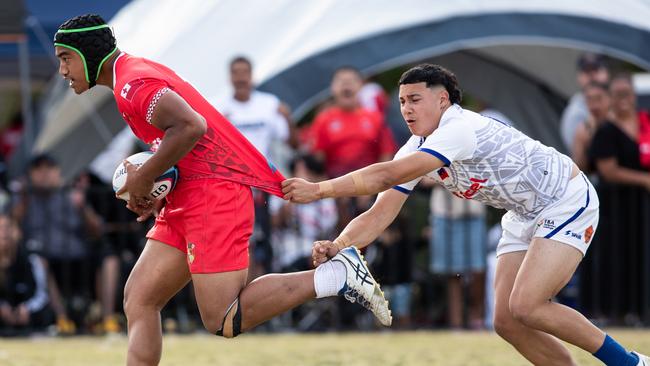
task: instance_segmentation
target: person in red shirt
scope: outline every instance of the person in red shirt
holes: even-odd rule
[[[263,276],[247,285],[248,243],[254,222],[251,186],[282,197],[280,182],[285,179],[249,141],[189,84],[168,68],[152,61],[120,52],[110,27],[98,15],[83,15],[64,22],[54,37],[55,53],[60,62],[59,72],[70,84],[75,93],[80,94],[97,84],[112,88],[120,112],[137,137],[154,148],[155,154],[139,168],[127,163],[127,181],[118,194],[128,190],[130,196],[127,206],[139,215],[138,220],[142,221],[157,213],[155,224],[147,235],[148,241],[126,283],[124,306],[128,322],[129,342],[127,360],[128,365],[156,364],[160,361],[162,342],[160,324],[160,310],[188,281],[193,281],[197,302],[205,328],[211,332],[230,338],[312,298],[340,294],[367,307],[387,326],[391,320],[387,303],[358,252],[353,250],[333,259],[329,269]],[[180,178],[176,187],[165,199],[165,206],[148,199],[154,180],[173,165],[179,168]]]
[[[384,122],[383,116],[380,112],[367,109],[361,106],[358,94],[363,85],[363,79],[358,70],[352,67],[345,66],[337,69],[334,73],[331,84],[331,90],[333,98],[333,105],[325,109],[317,115],[310,129],[310,133],[312,140],[312,149],[319,157],[325,161],[327,174],[332,178],[338,177],[370,164],[391,159],[396,150],[396,145],[391,132]]]
[[[363,85],[363,78],[358,70],[349,66],[345,66],[336,70],[333,75],[330,88],[333,98],[333,104],[318,113],[309,131],[312,151],[318,158],[324,161],[327,175],[331,178],[335,178],[374,163],[391,160],[396,150],[396,145],[391,132],[384,122],[383,116],[380,112],[367,109],[361,106],[359,92]],[[350,198],[345,197],[336,199],[339,218],[338,228],[342,229],[358,214],[369,207],[371,200],[371,196]]]

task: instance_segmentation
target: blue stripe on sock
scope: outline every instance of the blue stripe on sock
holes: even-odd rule
[[[607,366],[637,366],[639,359],[636,355],[628,351],[607,334],[603,344],[593,355],[600,360]]]

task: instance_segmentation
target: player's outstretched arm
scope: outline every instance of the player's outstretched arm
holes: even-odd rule
[[[347,174],[341,177],[317,183],[311,183],[299,178],[287,179],[282,183],[284,198],[299,203],[308,203],[322,198],[370,195],[379,193],[400,184],[408,182],[440,168],[444,165],[442,161],[429,153],[417,151],[400,159],[374,164]]]
[[[315,241],[312,252],[315,267],[333,257],[340,250],[346,247],[353,245],[359,248],[365,247],[377,238],[393,221],[396,218],[408,196],[401,192],[393,189],[389,189],[381,194],[371,208],[351,221],[334,241]]]

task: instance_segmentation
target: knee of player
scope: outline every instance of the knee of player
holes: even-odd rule
[[[135,302],[129,286],[125,286],[123,296],[123,307],[124,311],[127,315],[133,311],[135,306]]]
[[[210,333],[213,334],[217,334],[222,328],[222,323],[223,319],[222,317],[212,316],[205,316],[201,316],[204,328]]]
[[[215,317],[207,316],[202,316],[204,326],[210,333],[227,338],[233,338],[240,334],[243,330],[242,325],[242,311],[239,302],[239,298],[236,298],[226,311],[225,315],[220,319],[215,319]]]
[[[497,334],[501,337],[505,339],[509,339],[517,335],[517,331],[521,326],[518,321],[514,319],[509,309],[504,309],[504,311],[496,311],[494,315],[493,322],[494,329]]]
[[[527,324],[531,322],[534,318],[536,310],[540,304],[529,296],[522,294],[513,294],[510,299],[509,304],[510,313],[514,319],[522,323]]]

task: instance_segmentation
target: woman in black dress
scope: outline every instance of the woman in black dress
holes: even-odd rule
[[[650,263],[649,208],[650,173],[642,167],[638,143],[643,116],[636,110],[636,96],[629,76],[619,76],[612,79],[609,90],[612,102],[613,121],[604,123],[596,132],[588,156],[595,166],[599,179],[596,185],[600,200],[600,220],[601,224],[583,264],[582,291],[582,305],[586,314],[618,324],[636,325],[643,317],[647,317],[648,302],[650,289],[647,268]]]

